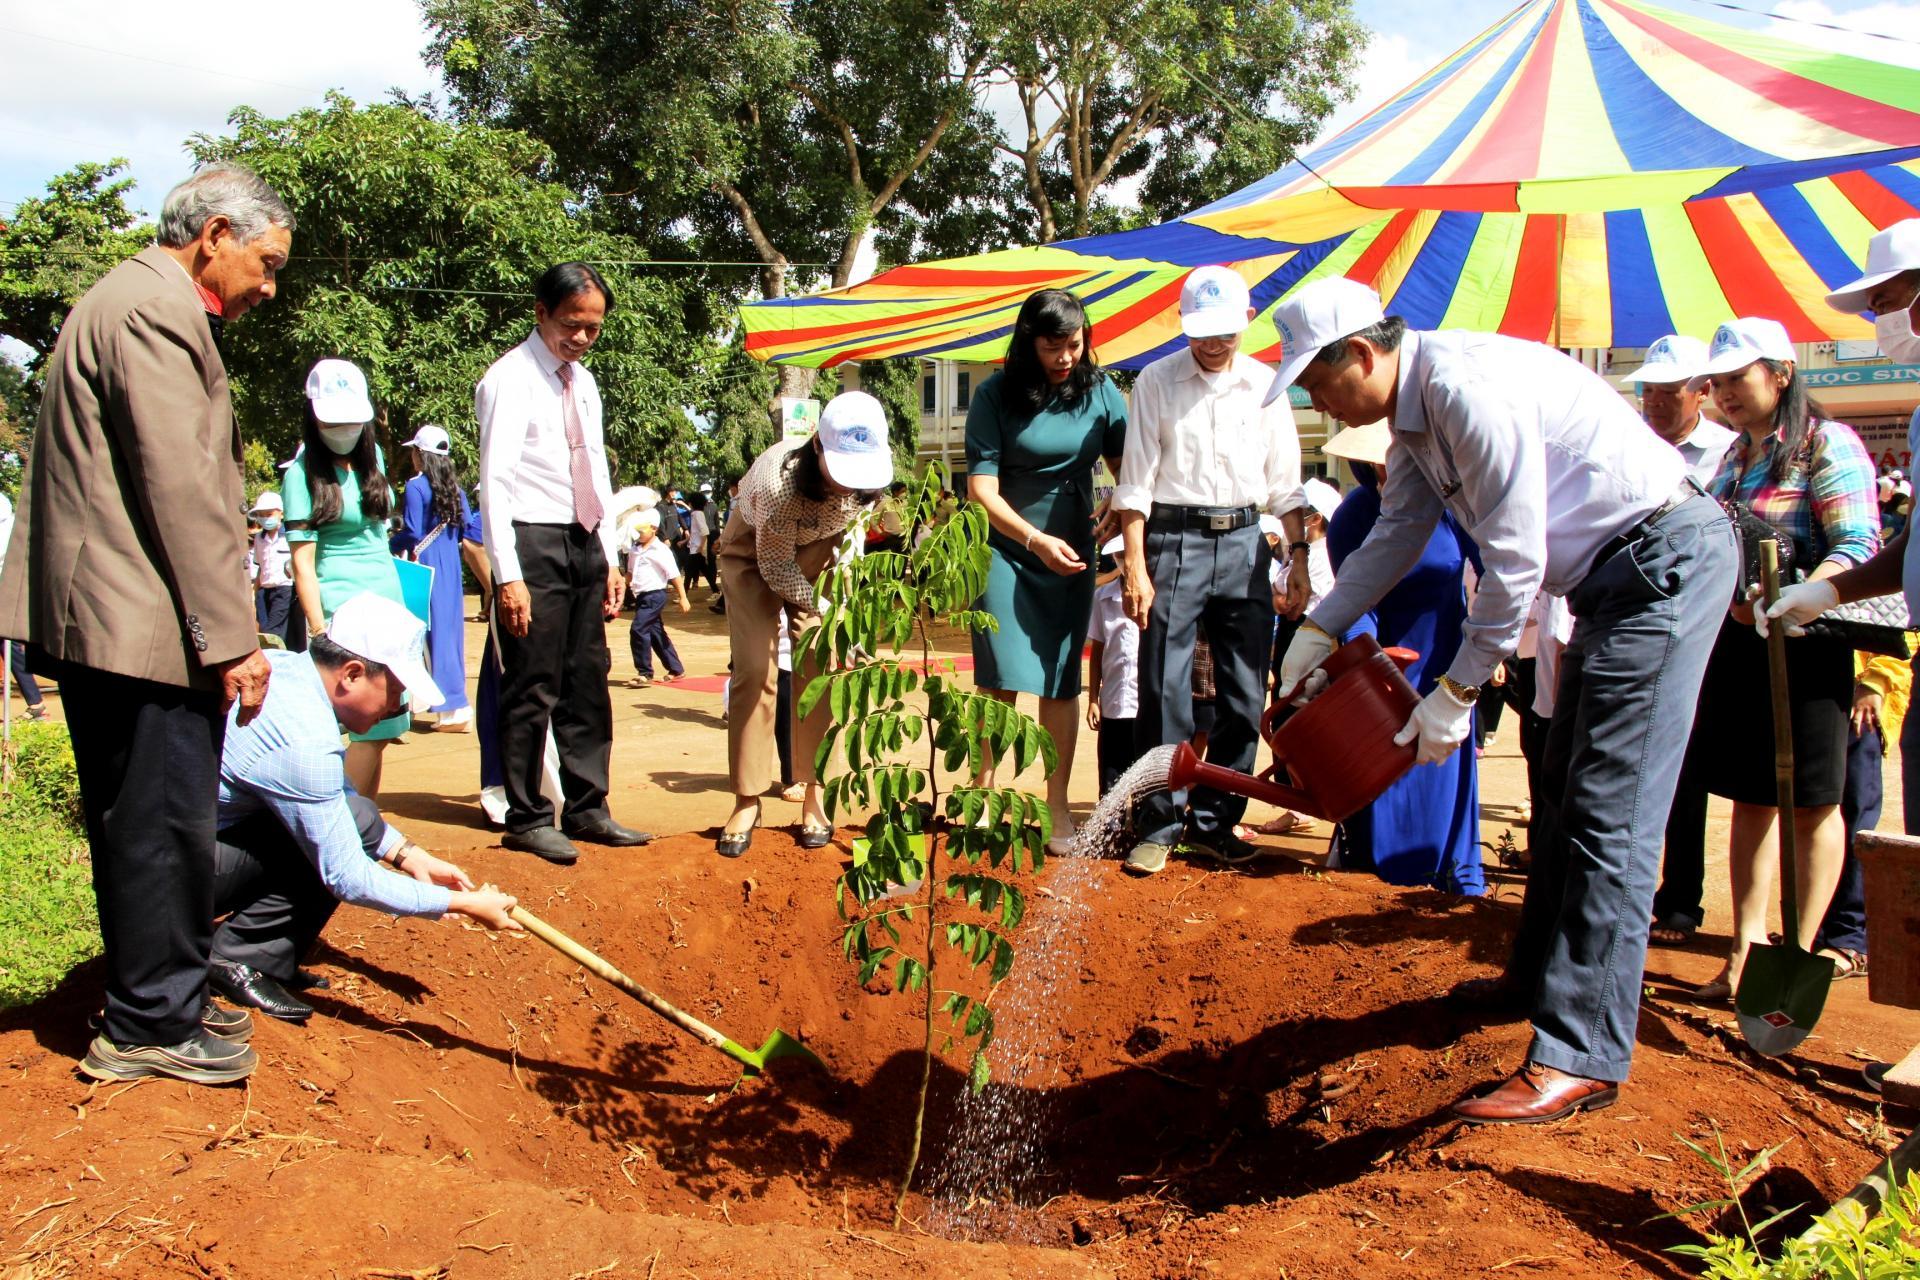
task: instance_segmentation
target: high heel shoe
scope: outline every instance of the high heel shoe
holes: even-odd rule
[[[737,858],[744,855],[751,843],[753,832],[760,824],[760,805],[755,802],[753,822],[744,830],[736,833],[729,833],[724,826],[720,835],[716,841],[716,850],[719,855],[726,858]]]

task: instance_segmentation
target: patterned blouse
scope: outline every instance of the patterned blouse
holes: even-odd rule
[[[1769,471],[1779,443],[1777,434],[1768,436],[1756,458],[1745,462],[1746,437],[1734,440],[1708,487],[1709,493],[1723,501],[1737,499],[1792,541],[1795,567],[1807,574],[1829,559],[1844,569],[1866,562],[1878,548],[1880,519],[1876,500],[1874,463],[1854,430],[1841,422],[1817,420],[1811,421],[1807,446],[1801,456],[1793,460],[1780,484],[1773,481]]]
[[[757,561],[761,576],[770,588],[803,614],[817,611],[813,586],[797,564],[797,547],[843,535],[864,505],[853,495],[831,497],[818,503],[798,490],[797,468],[785,465],[796,449],[813,447],[810,439],[779,442],[758,457],[739,486],[736,510],[754,533]]]

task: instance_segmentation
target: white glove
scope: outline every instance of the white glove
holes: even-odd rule
[[[1473,704],[1460,701],[1441,683],[1423,699],[1407,723],[1394,737],[1395,744],[1403,746],[1417,741],[1416,764],[1437,764],[1447,759],[1471,733]]]
[[[1333,637],[1316,626],[1303,624],[1294,634],[1282,659],[1278,693],[1284,695],[1301,686],[1301,695],[1293,700],[1295,705],[1301,705],[1322,691],[1328,682],[1325,673],[1318,669],[1335,648]]]
[[[1754,611],[1754,627],[1762,639],[1768,636],[1770,619],[1780,619],[1785,627],[1785,634],[1791,637],[1804,636],[1806,624],[1839,604],[1837,589],[1828,578],[1789,585],[1781,589],[1779,596],[1772,606],[1763,608],[1756,603]]]

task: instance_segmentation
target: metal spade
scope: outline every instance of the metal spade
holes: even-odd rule
[[[1774,734],[1782,895],[1782,944],[1750,944],[1734,1004],[1743,1038],[1760,1054],[1774,1058],[1795,1048],[1811,1033],[1822,1012],[1835,971],[1831,960],[1804,951],[1798,943],[1797,888],[1791,715],[1788,698],[1784,625],[1776,620],[1769,628],[1767,639]],[[1777,545],[1770,539],[1760,543],[1764,605],[1771,605],[1779,596]]]

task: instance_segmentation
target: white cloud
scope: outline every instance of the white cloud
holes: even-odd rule
[[[1798,21],[1771,21],[1765,29],[1769,35],[1818,46],[1872,60],[1920,68],[1920,22],[1920,3],[1887,0],[1856,7],[1838,8],[1822,0],[1782,0],[1772,10],[1778,15]],[[1857,33],[1880,33],[1903,38],[1895,41]],[[1852,30],[1838,31],[1814,23],[1829,23]]]
[[[1429,69],[1443,52],[1429,48],[1417,50],[1407,35],[1383,33],[1375,29],[1353,78],[1356,89],[1355,97],[1334,111],[1324,123],[1314,145],[1329,139],[1396,95]]]
[[[420,58],[428,38],[413,0],[330,0],[325,6],[277,0],[192,13],[143,0],[67,0],[56,6],[20,6],[0,15],[0,209],[43,190],[47,179],[81,161],[127,156],[139,187],[139,202],[151,212],[166,189],[189,170],[183,145],[189,134],[223,132],[229,111],[245,104],[276,115],[319,103],[335,87],[362,102],[380,100],[395,86],[415,94],[437,87],[438,79]]]

